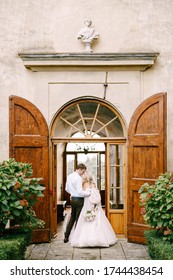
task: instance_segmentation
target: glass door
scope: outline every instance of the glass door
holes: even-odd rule
[[[110,186],[109,191],[109,197],[110,209],[124,209],[124,179],[123,172],[124,174],[123,150],[124,146],[122,145],[116,144],[118,145],[110,145],[109,166],[110,170],[109,185]]]
[[[108,168],[107,177],[107,208],[106,206],[108,217],[114,229],[116,234],[121,236],[126,236],[126,211],[125,194],[126,190],[125,181],[125,145],[122,143],[119,143],[115,144],[107,144],[107,170]]]
[[[66,176],[67,176],[75,170],[78,163],[84,163],[87,167],[87,169],[88,173],[92,174],[93,177],[98,189],[100,190],[102,201],[102,206],[106,205],[105,204],[105,152],[78,152],[66,152]],[[65,198],[68,202],[69,205],[69,196],[65,191]],[[65,181],[64,184],[65,186]]]

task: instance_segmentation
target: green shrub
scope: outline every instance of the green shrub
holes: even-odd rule
[[[13,158],[0,163],[0,226],[1,232],[5,227],[8,220],[13,221],[17,224],[24,227],[43,227],[44,222],[37,218],[35,213],[33,209],[33,205],[37,202],[38,198],[43,196],[43,191],[45,188],[39,183],[42,178],[32,178],[33,173],[32,169],[31,164],[27,163],[16,162]]]
[[[173,260],[173,243],[166,240],[163,240],[162,235],[161,233],[155,230],[151,230],[149,231],[145,231],[144,233],[146,238],[148,251],[151,258],[151,259],[156,260]]]
[[[21,260],[25,259],[25,252],[27,247],[30,242],[32,234],[32,229],[5,229],[3,233],[0,237],[0,260]]]
[[[139,191],[140,195],[141,212],[143,215],[144,219],[148,225],[150,227],[157,230],[163,240],[172,241],[173,243],[173,173],[167,173],[160,175],[154,184],[150,185],[147,183],[143,184]]]

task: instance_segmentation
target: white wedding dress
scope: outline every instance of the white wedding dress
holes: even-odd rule
[[[117,239],[112,227],[107,218],[101,206],[101,199],[99,191],[95,188],[93,187],[88,189],[91,190],[91,194],[89,197],[85,197],[84,200],[84,205],[81,212],[76,226],[72,231],[70,237],[70,242],[73,247],[108,247],[116,243]],[[94,210],[95,217],[93,220],[89,221],[86,220],[86,213],[94,208],[96,205],[95,212]]]

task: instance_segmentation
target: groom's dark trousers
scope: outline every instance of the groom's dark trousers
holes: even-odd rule
[[[65,234],[65,238],[68,239],[73,226],[76,221],[76,225],[78,220],[78,219],[84,203],[84,198],[82,197],[71,197],[71,216],[68,224],[67,225],[66,231]]]

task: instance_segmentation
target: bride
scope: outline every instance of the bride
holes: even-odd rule
[[[99,191],[96,187],[94,182],[92,176],[87,174],[84,178],[83,187],[84,190],[91,190],[91,195],[84,198],[84,205],[81,212],[76,226],[72,232],[70,238],[70,242],[73,247],[108,247],[113,244],[117,242],[117,239],[112,227],[104,213],[101,206],[101,199]]]

